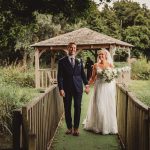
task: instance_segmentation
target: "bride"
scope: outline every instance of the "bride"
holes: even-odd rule
[[[94,63],[92,75],[90,79],[89,84],[95,83],[94,84],[94,92],[90,100],[87,114],[86,118],[84,121],[84,129],[94,131],[95,133],[108,134],[116,134],[118,131],[117,126],[116,109],[115,92],[116,94],[115,87],[115,80],[113,80],[109,83],[105,81],[99,77],[99,73],[104,69],[109,68],[113,68],[113,62],[109,52],[106,50],[100,50],[98,54],[99,60],[95,65]]]

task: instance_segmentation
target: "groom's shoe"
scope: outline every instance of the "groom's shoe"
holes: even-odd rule
[[[78,129],[74,129],[73,136],[79,136],[79,132]]]
[[[67,134],[72,134],[72,129],[68,129],[65,133],[65,134],[69,135]]]

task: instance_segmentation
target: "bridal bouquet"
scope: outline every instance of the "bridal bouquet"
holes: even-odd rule
[[[105,80],[105,81],[109,83],[110,82],[114,79],[118,77],[119,73],[116,69],[112,68],[105,68],[107,69],[103,69],[100,73],[99,71],[99,76],[100,78]]]

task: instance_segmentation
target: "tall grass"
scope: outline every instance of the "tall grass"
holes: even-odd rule
[[[0,69],[0,112],[0,132],[3,133],[7,133],[11,134],[12,128],[12,111],[17,108],[19,108],[38,94],[38,91],[32,87],[34,87],[34,74],[32,69],[30,70],[25,70],[23,67],[19,66],[7,66],[9,67],[1,68]]]
[[[133,63],[132,63],[131,69],[132,67],[132,71],[131,74],[132,72],[131,76],[132,74],[132,79],[141,80],[149,80],[150,78],[150,63],[147,63],[146,59],[145,58],[141,58],[143,59],[140,59],[136,61]]]
[[[1,80],[6,83],[10,85],[14,85],[14,84],[19,86],[22,87],[34,87],[34,74],[33,69],[28,70],[23,67],[19,66],[7,66],[9,67],[1,68],[0,71]]]
[[[130,82],[128,87],[130,91],[131,91],[135,94],[138,99],[150,107],[150,80],[131,80],[131,82]]]

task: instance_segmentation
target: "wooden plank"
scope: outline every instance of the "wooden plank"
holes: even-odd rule
[[[35,55],[35,82],[36,88],[39,88],[40,86],[40,75],[38,69],[39,71],[39,50],[40,49],[36,48]]]
[[[125,109],[125,147],[127,144],[127,132],[128,118],[128,98],[129,100],[128,96],[128,92],[126,90],[126,100],[125,104],[126,102]]]
[[[149,133],[146,131],[150,130],[149,124],[150,123],[146,120],[150,117],[148,117],[148,106],[146,106],[135,97],[133,96],[131,92],[125,92],[128,90],[122,86],[117,84],[117,115],[118,127],[119,137],[121,140],[123,145],[125,141],[124,140],[124,135],[126,140],[125,148],[128,150],[134,150],[132,149],[141,150],[148,150],[149,142]],[[125,95],[127,95],[128,95],[128,99],[127,96],[126,96],[126,100],[125,100]],[[123,125],[127,124],[126,125],[126,126]],[[124,129],[125,126],[125,131]]]
[[[44,71],[40,71],[42,72],[39,74],[41,74],[40,79],[41,77],[41,86],[40,87],[44,88]]]
[[[42,99],[43,99],[43,98],[46,94],[47,93],[48,93],[53,90],[53,89],[57,87],[57,85],[52,85],[52,86],[47,89],[46,89],[45,93],[41,94],[40,95],[40,96],[35,98],[31,101],[26,104],[25,107],[27,107],[27,109],[30,109],[32,107]]]
[[[29,150],[36,150],[36,135],[34,134],[29,134]]]
[[[150,107],[148,110],[148,130],[149,128],[148,140],[149,150],[150,150]]]
[[[14,110],[13,113],[13,122],[12,120],[13,128],[13,149],[16,150],[20,150],[21,146],[20,148],[21,144],[21,140],[20,142],[21,136],[21,131],[22,117],[21,110]]]
[[[29,150],[28,149],[29,145],[29,141],[28,137],[29,133],[29,128],[28,115],[27,110],[28,112],[27,107],[23,106],[25,107],[22,107],[22,111],[23,125],[23,149]]]
[[[37,148],[35,149],[40,149],[42,150],[47,148],[47,145],[53,136],[55,132],[55,131],[52,130],[56,130],[58,123],[60,119],[61,112],[63,108],[63,105],[61,105],[60,98],[58,90],[58,89],[56,86],[56,85],[51,88],[45,91],[45,93],[41,94],[43,96],[41,96],[33,102],[29,102],[27,105],[22,108],[23,120],[23,148],[27,150],[30,149],[28,150],[32,149],[33,145]],[[31,140],[30,133],[36,135],[36,140]]]
[[[148,106],[141,102],[140,100],[135,97],[135,96],[132,92],[128,92],[128,94],[129,96],[136,106],[145,111],[148,111]]]

